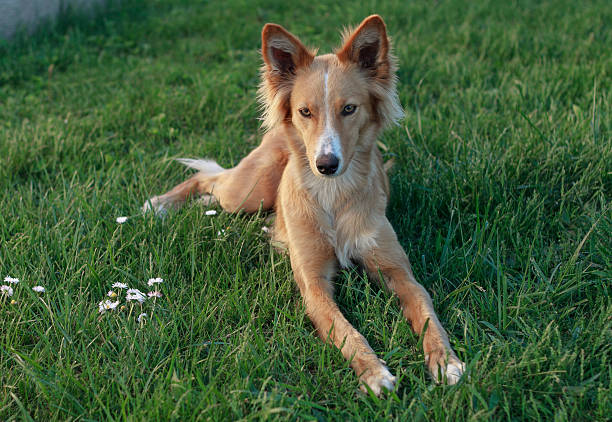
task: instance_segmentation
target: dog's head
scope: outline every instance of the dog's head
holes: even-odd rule
[[[365,19],[358,28],[345,34],[343,46],[333,54],[318,56],[313,51],[309,50],[294,36],[279,25],[265,24],[262,33],[262,51],[264,63],[259,94],[264,109],[263,126],[269,130],[280,123],[292,124],[300,135],[303,142],[303,148],[313,172],[320,176],[339,176],[348,168],[353,157],[357,151],[371,148],[380,130],[398,121],[404,115],[396,91],[395,66],[384,22],[380,16],[374,15]]]

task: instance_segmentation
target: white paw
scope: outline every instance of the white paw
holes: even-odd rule
[[[381,392],[385,389],[389,391],[393,391],[395,387],[396,377],[392,375],[386,366],[382,365],[378,368],[369,370],[361,376],[361,382],[366,385],[361,385],[361,390],[367,394],[366,384],[376,396],[380,396]]]
[[[142,208],[142,212],[145,213],[152,211],[158,216],[164,217],[168,212],[168,206],[167,202],[162,200],[160,197],[156,196],[149,199],[145,202]]]
[[[433,376],[437,383],[442,383],[446,380],[447,385],[453,385],[457,384],[463,375],[466,369],[466,364],[456,359],[449,360],[449,361],[446,367],[440,365],[440,371]],[[440,375],[440,377],[437,376]]]
[[[466,367],[464,362],[459,362],[457,363],[451,363],[447,365],[446,372],[446,376],[448,385],[453,385],[459,382],[460,378],[463,376]]]

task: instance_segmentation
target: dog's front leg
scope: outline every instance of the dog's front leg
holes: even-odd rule
[[[375,240],[375,247],[364,253],[362,257],[364,266],[371,276],[378,277],[380,271],[387,287],[398,295],[404,315],[410,322],[415,333],[420,335],[426,327],[423,342],[426,363],[434,379],[438,382],[442,382],[445,377],[449,385],[457,383],[465,370],[465,364],[459,360],[450,345],[447,334],[437,317],[430,297],[424,287],[417,282],[412,272],[408,258],[403,250],[391,225],[386,218],[378,230]]]
[[[392,390],[395,384],[395,378],[377,357],[365,338],[348,322],[339,309],[333,298],[333,288],[331,282],[337,270],[337,263],[334,250],[322,234],[314,225],[303,222],[298,223],[292,218],[292,226],[289,231],[289,250],[294,276],[302,295],[305,305],[307,314],[314,325],[320,337],[325,341],[329,338],[349,362],[362,382],[368,386],[378,396],[383,389]],[[363,391],[367,389],[362,386]]]

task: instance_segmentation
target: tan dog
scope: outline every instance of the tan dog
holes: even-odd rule
[[[395,65],[383,20],[375,14],[365,19],[357,29],[346,34],[343,47],[334,54],[317,56],[281,26],[270,24],[264,26],[262,34],[262,51],[264,63],[259,93],[263,108],[263,126],[268,130],[261,144],[235,167],[226,170],[209,160],[181,160],[184,164],[201,171],[167,193],[150,199],[143,208],[159,211],[179,206],[191,195],[204,194],[209,201],[217,200],[226,211],[256,212],[260,207],[277,211],[273,238],[287,245],[295,278],[304,300],[307,313],[322,339],[329,338],[348,360],[363,383],[378,395],[384,389],[394,389],[396,379],[377,357],[365,338],[345,319],[334,301],[332,283],[339,266],[346,267],[358,262],[371,276],[378,279],[381,273],[387,287],[398,295],[404,314],[417,334],[424,332],[423,346],[426,362],[433,377],[439,382],[444,375],[450,385],[456,383],[466,368],[451,349],[446,332],[438,320],[427,292],[414,278],[409,261],[385,215],[389,186],[376,140],[383,129],[397,122],[403,115],[396,91]]]

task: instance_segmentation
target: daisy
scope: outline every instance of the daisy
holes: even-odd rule
[[[128,285],[124,283],[119,282],[115,282],[112,286],[112,288],[128,289]]]
[[[207,210],[205,213],[205,215],[210,216],[216,215],[217,213],[217,211],[215,210]]]
[[[99,303],[99,313],[104,313],[108,310],[112,310],[116,308],[119,304],[119,301],[113,302],[109,300],[107,300]]]
[[[271,230],[267,226],[263,226],[262,229],[263,232],[266,233],[270,233]]]
[[[151,291],[147,293],[148,297],[153,297],[160,298],[162,297],[162,293],[158,291]]]
[[[143,291],[142,293],[139,289],[131,288],[127,290],[127,294],[138,294],[143,295]]]
[[[128,217],[122,216],[116,218],[116,222],[119,224],[121,224],[125,223],[128,219]]]
[[[8,295],[8,297],[11,297],[13,294],[13,288],[7,285],[3,285],[1,286],[0,287],[0,292],[2,292],[4,294]]]
[[[137,318],[137,322],[140,323],[141,323],[142,319],[148,316],[147,315],[146,313],[141,313]]]
[[[126,297],[126,300],[130,301],[135,300],[142,304],[146,299],[146,296],[142,295],[134,294],[131,295],[129,293]]]
[[[19,283],[21,281],[17,278],[15,278],[8,276],[7,275],[4,279],[5,282],[15,284]]]
[[[42,293],[45,292],[45,288],[42,286],[39,285],[32,287],[32,290],[38,293]]]
[[[159,278],[150,278],[147,283],[149,287],[150,286],[153,286],[155,284],[163,283],[164,280],[163,279],[158,277]]]
[[[112,290],[107,293],[107,296],[113,298],[117,297],[117,293]]]
[[[126,300],[130,301],[135,300],[139,302],[139,303],[143,303],[146,299],[146,297],[143,292],[137,289],[129,289],[126,296]]]

